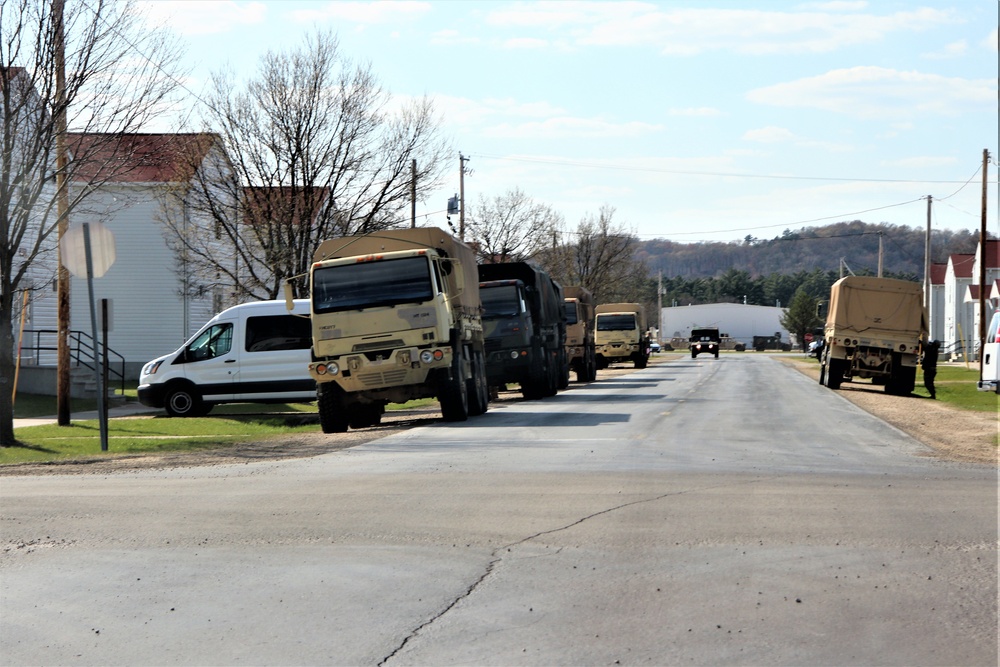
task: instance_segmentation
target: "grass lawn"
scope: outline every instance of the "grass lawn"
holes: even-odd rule
[[[937,399],[963,409],[983,411],[997,412],[1000,407],[1000,398],[996,393],[979,391],[976,386],[979,379],[979,370],[977,364],[970,364],[968,369],[964,366],[940,366],[934,381]],[[922,370],[918,368],[914,396],[929,397],[929,392],[925,389]]]
[[[189,450],[229,445],[304,432],[319,432],[320,428],[315,418],[316,405],[307,403],[270,405],[252,404],[228,404],[217,406],[209,416],[201,418],[171,418],[163,416],[108,419],[108,452],[101,453],[99,420],[78,420],[65,427],[50,425],[25,427],[14,430],[20,446],[0,448],[0,464],[70,460],[102,455],[149,453]],[[50,416],[56,413],[55,397],[26,395],[17,396],[15,416],[19,418]],[[432,399],[424,399],[400,405],[390,403],[386,411],[418,408],[437,403]],[[96,410],[96,401],[73,399],[70,404],[73,411]]]

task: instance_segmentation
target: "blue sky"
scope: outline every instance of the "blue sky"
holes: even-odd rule
[[[663,238],[686,242],[770,238],[790,229],[855,219],[924,228],[927,220],[926,196],[933,196],[932,227],[943,229],[980,229],[982,151],[989,148],[988,228],[1000,232],[998,197],[998,2],[994,0],[788,2],[687,0],[682,2],[256,2],[237,0],[155,0],[146,4],[153,18],[166,21],[186,45],[190,91],[201,92],[211,72],[228,64],[239,73],[254,73],[262,53],[297,48],[315,27],[335,30],[345,57],[369,63],[383,85],[397,97],[432,97],[455,153],[454,168],[439,194],[418,207],[418,222],[443,226],[447,198],[458,191],[459,151],[471,158],[465,184],[468,204],[517,188],[562,214],[569,230],[605,205],[615,208],[615,220],[644,239]]]

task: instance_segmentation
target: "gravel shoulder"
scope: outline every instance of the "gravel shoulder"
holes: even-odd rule
[[[388,412],[379,426],[340,434],[307,433],[284,436],[218,448],[142,455],[103,455],[82,459],[45,463],[29,463],[0,466],[0,476],[54,474],[109,474],[147,469],[163,469],[248,463],[258,461],[312,457],[352,447],[417,426],[430,424],[442,418],[437,406],[422,409]],[[998,419],[993,414],[966,411],[927,399],[886,395],[881,389],[865,384],[844,384],[838,393],[862,409],[903,431],[932,449],[928,455],[947,460],[998,465],[998,452],[994,443],[998,432]],[[818,367],[806,360],[795,358],[780,358],[783,362],[818,381]],[[491,409],[503,409],[504,405],[522,400],[519,392],[501,392],[499,400],[491,401]],[[601,379],[629,374],[635,371],[629,364],[599,371]],[[679,354],[659,354],[651,360],[654,365],[685,357]]]

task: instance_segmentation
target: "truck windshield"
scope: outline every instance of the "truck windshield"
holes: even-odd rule
[[[433,296],[432,281],[428,257],[419,256],[390,260],[365,262],[318,268],[313,271],[312,295],[314,312],[321,313],[389,306],[407,303],[419,303],[431,300]]]
[[[720,336],[718,330],[710,329],[696,329],[691,332],[690,341],[714,341],[719,340]]]
[[[596,327],[598,331],[609,331],[632,330],[637,329],[635,317],[633,314],[610,314],[608,315],[601,315],[597,317],[597,322]]]
[[[501,286],[483,288],[479,291],[483,309],[483,319],[494,319],[517,316],[523,312],[523,305],[516,285],[505,285]]]
[[[576,302],[564,302],[566,321],[566,325],[572,325],[578,323],[577,314]]]

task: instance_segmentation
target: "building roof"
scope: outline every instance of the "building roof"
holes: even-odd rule
[[[930,276],[932,285],[944,285],[948,265],[945,263],[933,263],[930,267]]]
[[[119,134],[70,133],[68,145],[70,153],[77,162],[73,177],[75,181],[115,183],[178,183],[188,181],[204,160],[213,144],[217,141],[217,135],[206,133],[172,134]]]
[[[963,301],[967,303],[971,302],[978,303],[980,296],[980,287],[977,283],[971,285],[967,285]],[[994,281],[988,286],[988,290],[986,296],[988,300],[1000,299],[1000,279]]]
[[[971,278],[975,259],[975,254],[952,254],[949,258],[949,263],[955,276],[959,278]]]

